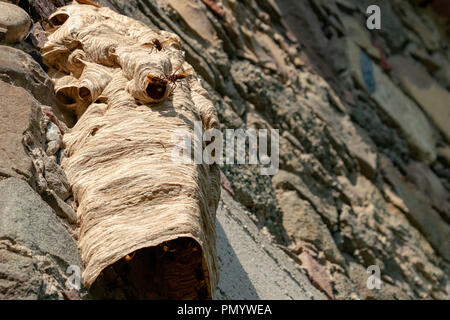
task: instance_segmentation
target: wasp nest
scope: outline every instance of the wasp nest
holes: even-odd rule
[[[218,126],[215,110],[192,67],[185,62],[180,40],[174,33],[151,29],[139,22],[89,2],[80,0],[57,10],[49,19],[54,27],[42,52],[43,59],[55,84],[55,93],[59,102],[75,113],[78,119],[74,127],[63,137],[67,154],[61,163],[71,184],[74,197],[78,204],[77,215],[79,226],[79,247],[84,265],[83,282],[100,296],[114,298],[166,298],[185,299],[212,298],[218,281],[217,262],[215,248],[215,214],[220,194],[219,178],[217,166],[174,163],[170,157],[175,146],[172,136],[177,129],[186,129],[193,137],[194,121],[202,121],[204,130]]]

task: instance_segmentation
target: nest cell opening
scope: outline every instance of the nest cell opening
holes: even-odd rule
[[[56,94],[56,99],[61,103],[65,105],[72,105],[76,103],[76,100],[65,92],[64,90],[59,90]]]
[[[83,86],[79,88],[79,97],[84,100],[85,100],[91,96],[91,92],[89,88]]]
[[[153,81],[148,83],[146,88],[146,92],[149,97],[154,100],[160,100],[164,98],[166,94],[168,87],[167,81],[161,80],[159,81],[153,82]]]
[[[68,20],[69,16],[67,13],[58,13],[54,15],[50,18],[50,20],[51,24],[56,27],[62,25]]]

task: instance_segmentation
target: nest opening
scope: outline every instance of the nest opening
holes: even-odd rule
[[[159,299],[190,300],[209,299],[207,281],[204,277],[202,254],[202,250],[199,244],[191,238],[184,237],[163,243],[157,246],[140,249],[109,266],[103,270],[89,289],[91,299],[132,299],[136,300]]]
[[[159,100],[163,99],[166,94],[167,88],[167,82],[163,81],[159,81],[161,82],[149,82],[146,88],[146,92],[149,97],[154,100]]]
[[[83,86],[79,88],[79,94],[80,98],[84,100],[90,97],[91,96],[91,92],[89,88]]]
[[[59,26],[63,25],[68,19],[69,17],[69,15],[65,13],[59,13],[54,15],[50,18],[50,20],[51,24],[56,27]]]
[[[61,103],[65,105],[72,105],[76,103],[76,100],[70,96],[65,93],[65,92],[61,90],[56,93],[56,99]]]
[[[104,103],[102,104],[107,104],[108,102],[108,98],[104,96],[101,96],[96,99],[98,100],[95,100],[95,103],[99,104]]]

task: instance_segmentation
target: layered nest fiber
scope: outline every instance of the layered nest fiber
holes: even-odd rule
[[[79,248],[84,266],[82,277],[86,287],[95,289],[97,296],[113,298],[154,298],[193,299],[212,298],[218,281],[218,273],[215,243],[215,215],[220,195],[219,168],[215,165],[178,163],[172,160],[172,152],[175,146],[172,136],[177,129],[184,129],[194,138],[194,121],[202,121],[204,131],[219,125],[214,107],[193,68],[185,62],[180,39],[170,32],[151,29],[141,23],[103,7],[86,3],[91,1],[76,1],[70,5],[60,8],[49,18],[54,26],[42,51],[43,59],[55,84],[55,91],[58,101],[77,115],[77,123],[64,137],[66,157],[62,159],[62,166],[71,184],[74,197],[78,204],[77,215],[79,226]]]

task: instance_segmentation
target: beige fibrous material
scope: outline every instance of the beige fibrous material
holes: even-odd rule
[[[176,280],[185,273],[174,270],[164,279],[175,282],[167,290],[178,290],[175,294],[166,293],[165,297],[188,298],[206,297],[194,293],[206,290],[209,298],[213,296],[218,280],[217,261],[215,247],[215,214],[220,194],[219,170],[216,166],[173,163],[171,156],[174,145],[172,134],[179,129],[185,129],[193,136],[194,121],[202,121],[205,130],[219,125],[214,107],[191,66],[185,61],[180,39],[173,33],[151,29],[139,22],[106,8],[75,2],[60,9],[49,18],[54,27],[42,52],[43,62],[50,67],[49,73],[55,84],[55,91],[58,101],[77,114],[78,122],[64,137],[66,152],[62,165],[71,184],[74,197],[78,204],[77,216],[79,224],[79,247],[84,265],[83,282],[89,288],[107,267],[126,257],[132,261],[129,255],[138,250],[162,245],[176,239],[191,238],[198,243],[202,252],[200,275]]]

